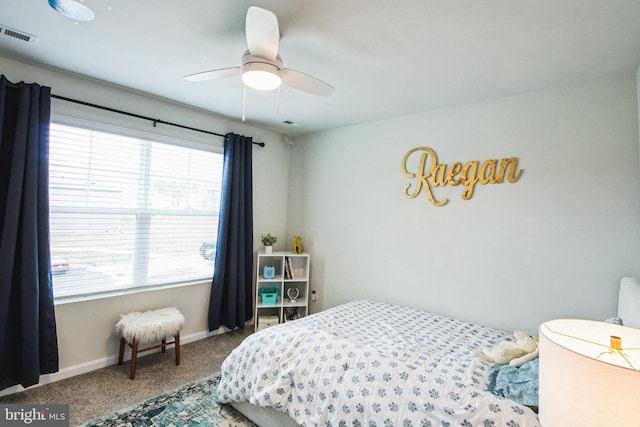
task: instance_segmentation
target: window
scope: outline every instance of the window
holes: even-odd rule
[[[223,158],[221,153],[61,125],[53,123],[50,130],[50,227],[54,296],[59,299],[194,282],[212,277],[217,229]]]

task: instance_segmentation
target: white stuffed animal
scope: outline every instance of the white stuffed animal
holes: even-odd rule
[[[523,364],[538,357],[539,350],[537,340],[525,332],[521,331],[515,331],[514,334],[516,341],[501,341],[498,346],[491,349],[483,348],[482,350],[475,353],[476,356],[493,363],[502,364],[508,364],[515,367],[519,367]]]

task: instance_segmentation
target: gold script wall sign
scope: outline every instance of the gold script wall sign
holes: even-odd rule
[[[404,156],[402,162],[402,171],[407,178],[416,180],[404,186],[404,195],[408,198],[415,198],[423,188],[430,202],[436,206],[442,206],[449,202],[447,198],[437,201],[433,195],[432,188],[448,185],[457,186],[461,184],[466,187],[462,194],[463,200],[468,200],[472,197],[476,184],[503,184],[505,177],[511,183],[517,182],[523,173],[522,169],[518,170],[518,159],[514,157],[499,160],[495,159],[487,160],[481,164],[477,161],[470,161],[463,165],[459,161],[450,165],[438,163],[437,156],[434,150],[428,147],[416,147],[407,152]],[[415,154],[420,156],[417,171],[413,172],[408,171],[407,162]]]

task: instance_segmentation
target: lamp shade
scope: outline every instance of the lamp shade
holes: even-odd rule
[[[540,326],[539,343],[539,419],[542,427],[587,426],[591,427],[610,426],[622,427],[629,426],[640,426],[640,353],[640,330],[603,322],[573,319],[560,319],[546,322]]]

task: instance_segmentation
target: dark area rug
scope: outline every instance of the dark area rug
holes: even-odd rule
[[[216,399],[216,392],[220,379],[221,374],[217,373],[209,377],[185,385],[127,408],[82,424],[82,427],[123,427],[161,426],[165,427],[182,426],[249,427],[257,426],[230,406],[219,404]]]

